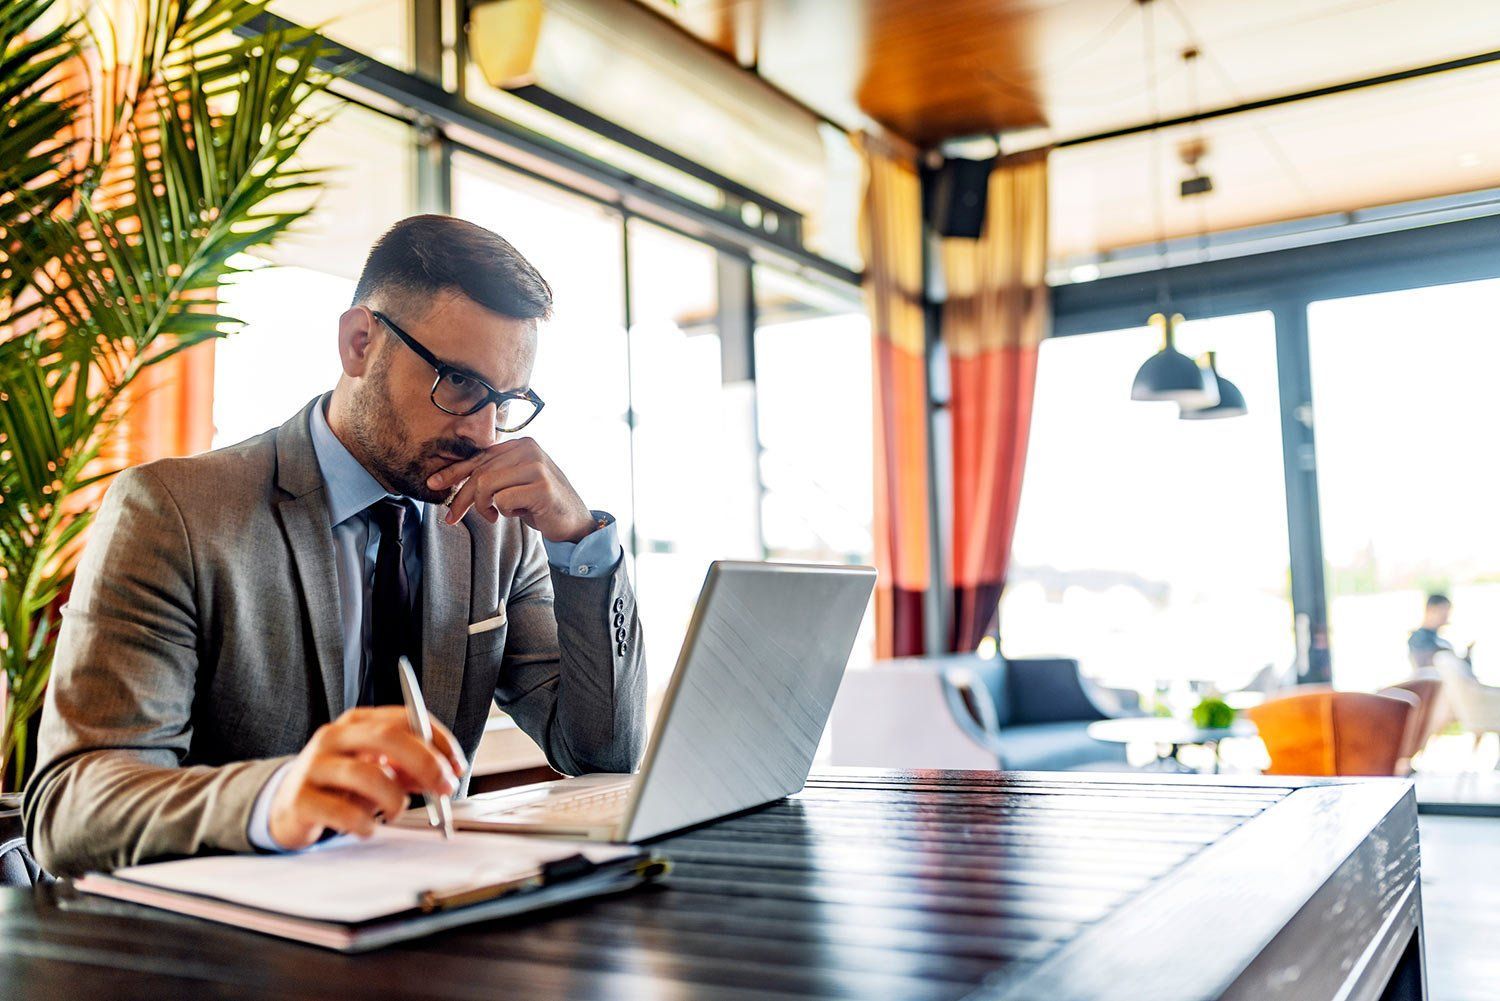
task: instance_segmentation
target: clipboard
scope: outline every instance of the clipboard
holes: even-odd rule
[[[636,848],[560,847],[555,840],[468,834],[450,841],[394,830],[376,847],[350,839],[343,846],[333,842],[296,855],[198,857],[132,867],[110,874],[90,873],[73,881],[79,892],[126,901],[343,952],[362,952],[478,921],[529,913],[576,900],[624,892],[664,876],[671,867],[666,857]],[[491,866],[501,876],[418,886],[413,875],[425,852],[439,860],[456,849],[467,852],[459,864],[490,851],[502,863],[515,855],[542,857],[540,864]],[[293,889],[307,872],[321,874],[323,898],[299,899]],[[403,858],[406,868],[389,866],[391,846],[413,858]]]

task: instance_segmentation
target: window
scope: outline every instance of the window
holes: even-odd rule
[[[755,270],[756,315],[755,354],[761,478],[764,485],[760,522],[768,560],[873,564],[873,416],[870,328],[858,299],[835,294],[764,265]],[[866,666],[874,656],[874,622],[870,612],[856,641],[850,667]]]
[[[756,270],[757,327],[755,341],[761,469],[765,485],[763,532],[769,558],[826,562],[869,562],[872,557],[873,481],[873,415],[869,321],[857,302],[845,301],[765,266]]]
[[[709,563],[716,559],[759,559],[763,553],[757,531],[759,494],[756,476],[752,384],[724,382],[718,315],[718,261],[715,249],[646,223],[632,221],[629,229],[631,272],[630,386],[635,421],[636,575],[652,687],[666,685]]]
[[[246,321],[242,330],[215,343],[214,448],[232,445],[283,423],[313,398],[332,389],[341,372],[337,343],[338,317],[348,308],[355,284],[352,280],[299,267],[265,267],[221,288],[221,297],[227,312]]]
[[[326,186],[313,212],[270,248],[258,250],[270,264],[222,286],[220,293],[229,313],[246,321],[241,330],[215,344],[214,448],[228,445],[280,425],[313,397],[332,388],[340,371],[336,340],[338,317],[349,305],[365,253],[386,228],[415,210],[414,134],[406,125],[354,105],[345,105],[331,121],[312,136],[299,154],[300,165],[329,167]],[[336,100],[328,98],[320,100],[318,110]]]
[[[1255,313],[1184,324],[1178,347],[1189,355],[1214,348],[1222,374],[1242,389],[1250,408],[1248,416],[1217,421],[1181,421],[1175,404],[1132,402],[1128,393],[1135,371],[1160,345],[1151,328],[1056,338],[1042,344],[1028,457],[1009,582],[1001,607],[1002,649],[1009,656],[1059,654],[1078,658],[1088,673],[1116,685],[1148,692],[1160,681],[1208,680],[1224,688],[1239,687],[1266,664],[1288,669],[1294,654],[1274,328],[1270,313]]]
[[[497,232],[537,266],[554,291],[554,316],[541,326],[532,386],[548,405],[525,433],[536,438],[591,507],[614,514],[641,607],[651,688],[660,691],[670,677],[708,566],[713,559],[778,559],[842,562],[871,561],[872,467],[869,333],[856,293],[829,290],[639,219],[626,220],[619,208],[549,185],[459,147],[451,158],[452,213]],[[265,255],[271,263],[222,290],[226,303],[247,321],[245,331],[219,344],[215,408],[218,447],[276,426],[337,380],[336,320],[348,306],[367,249],[390,224],[416,211],[416,143],[409,127],[356,106],[346,107],[302,158],[308,164],[337,164],[319,209],[303,226]],[[720,282],[753,266],[760,323],[753,335],[721,336]]]
[[[471,155],[454,155],[454,214],[494,231],[510,241],[542,274],[554,290],[554,317],[540,328],[532,386],[547,404],[539,418],[525,430],[554,459],[587,504],[615,516],[623,544],[628,548],[634,516],[631,488],[628,361],[623,316],[623,231],[620,217],[587,200],[528,179]]]
[[[412,23],[413,3],[392,0],[271,0],[269,7],[271,12],[301,25],[315,28],[330,38],[386,65],[409,71],[413,68],[412,56],[414,32]]]
[[[1500,281],[1491,280],[1316,302],[1309,306],[1309,334],[1323,546],[1328,569],[1330,643],[1335,681],[1339,688],[1373,690],[1410,675],[1406,636],[1420,624],[1426,592],[1440,590],[1452,597],[1453,624],[1443,634],[1460,650],[1473,641],[1476,671],[1493,679],[1500,660],[1500,530],[1496,529],[1495,498],[1500,495],[1500,457],[1489,442],[1489,430],[1500,425],[1500,401],[1493,393],[1494,372],[1500,371]]]

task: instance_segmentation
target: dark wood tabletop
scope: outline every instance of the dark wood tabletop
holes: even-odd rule
[[[0,892],[0,998],[142,998],[640,998],[1057,999],[1346,998],[1350,1001],[1423,997],[1415,800],[1408,784],[1392,780],[1241,779],[1168,775],[841,770],[816,774],[792,799],[657,842],[675,868],[661,885],[526,917],[480,924],[364,955],[346,956],[131,905],[72,894],[66,886]]]

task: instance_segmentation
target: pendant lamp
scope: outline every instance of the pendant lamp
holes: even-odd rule
[[[1184,420],[1205,420],[1227,418],[1245,415],[1248,411],[1247,405],[1242,393],[1233,383],[1218,374],[1216,366],[1216,352],[1208,352],[1206,358],[1206,373],[1216,384],[1218,395],[1218,403],[1209,406],[1195,408],[1184,405],[1181,410],[1180,418]]]
[[[1162,348],[1143,363],[1135,377],[1131,393],[1131,400],[1176,402],[1185,408],[1202,409],[1219,404],[1218,380],[1191,358],[1175,348],[1175,328],[1184,318],[1179,314],[1155,313],[1148,322],[1162,332]]]

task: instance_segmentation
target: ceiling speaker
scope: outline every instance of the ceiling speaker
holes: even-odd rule
[[[991,157],[986,159],[945,158],[942,163],[931,175],[929,218],[932,226],[939,236],[976,239],[982,235],[987,207],[987,193],[989,178],[998,158]]]

